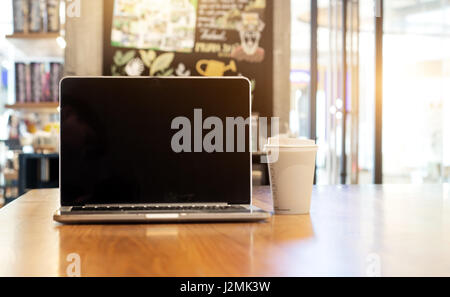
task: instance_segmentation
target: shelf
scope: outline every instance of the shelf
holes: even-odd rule
[[[17,33],[6,36],[6,40],[15,47],[15,56],[19,58],[24,57],[36,59],[36,57],[51,57],[60,59],[64,59],[64,49],[58,44],[57,40],[60,35],[59,33]]]
[[[27,111],[46,112],[56,113],[60,111],[58,109],[59,107],[59,103],[55,102],[44,102],[42,103],[18,103],[11,105],[5,105],[5,108],[22,111]]]
[[[5,36],[8,39],[55,39],[59,37],[61,35],[58,33],[14,33],[14,34]]]

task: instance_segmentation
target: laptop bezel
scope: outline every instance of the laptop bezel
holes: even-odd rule
[[[63,98],[62,85],[65,80],[99,79],[123,79],[132,80],[139,79],[146,80],[144,79],[161,80],[192,80],[225,79],[227,80],[232,79],[245,80],[249,85],[248,102],[249,111],[248,118],[252,119],[252,93],[251,82],[247,77],[241,76],[227,76],[219,77],[215,76],[209,77],[194,76],[186,77],[169,76],[165,77],[164,76],[152,77],[138,77],[116,76],[66,76],[59,81],[59,97],[60,101],[59,103],[60,127],[62,124],[62,106]],[[252,159],[252,146],[251,144],[252,138],[251,119],[248,124],[249,126],[249,133],[248,137],[249,141],[249,164],[250,168],[249,175],[249,179],[250,197],[248,197],[248,204],[224,202],[198,203],[191,203],[190,205],[226,204],[231,205],[252,205],[253,194]],[[61,162],[62,158],[61,149],[62,129],[60,128],[59,135],[59,185],[60,189],[59,193],[60,199],[60,207],[66,209],[76,205],[66,206],[62,206],[62,198],[61,167]],[[165,205],[161,203],[131,204],[120,203],[118,205]],[[85,204],[82,206],[93,205],[112,205],[110,204]],[[187,205],[183,203],[172,203],[169,205]]]

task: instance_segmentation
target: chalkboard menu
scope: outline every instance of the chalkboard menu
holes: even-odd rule
[[[104,65],[104,75],[124,76],[232,76],[241,75],[247,77],[252,81],[253,95],[253,111],[263,116],[272,116],[273,60],[273,51],[272,0],[105,0]]]

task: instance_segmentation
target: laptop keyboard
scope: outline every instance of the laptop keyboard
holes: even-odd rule
[[[71,211],[76,212],[90,212],[94,211],[97,212],[101,211],[106,212],[243,212],[248,211],[245,207],[239,206],[228,205],[224,206],[223,205],[213,206],[207,206],[130,206],[78,206],[72,207]]]

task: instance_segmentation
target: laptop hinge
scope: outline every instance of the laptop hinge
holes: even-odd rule
[[[231,204],[227,203],[219,202],[221,203],[145,203],[125,204],[87,204],[82,206],[89,207],[123,207],[144,206],[227,206]]]

